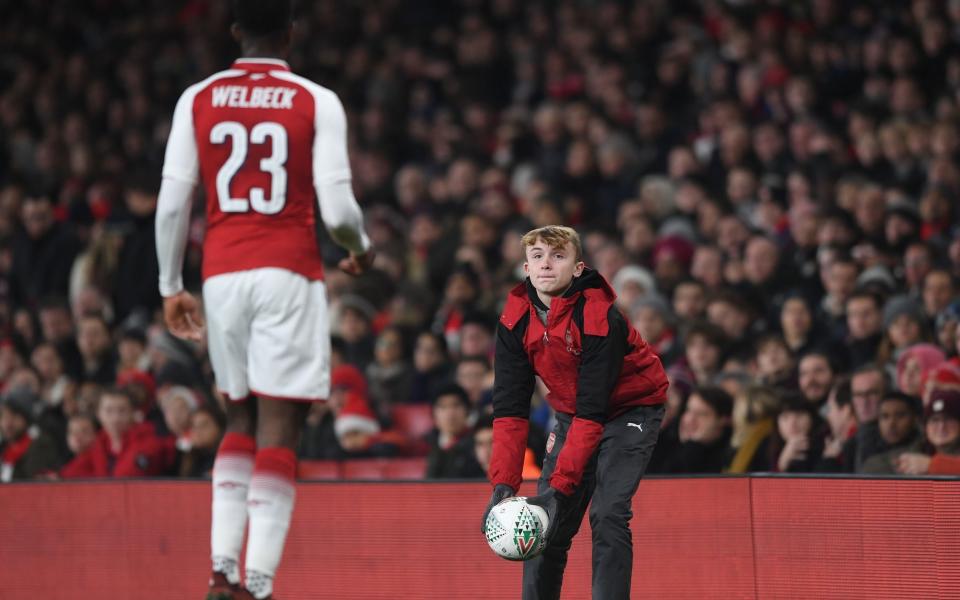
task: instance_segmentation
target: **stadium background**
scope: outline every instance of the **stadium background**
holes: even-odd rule
[[[467,387],[477,413],[489,402],[489,375],[461,351],[467,329],[481,336],[517,275],[518,234],[535,225],[562,221],[581,229],[590,263],[616,284],[634,321],[661,318],[656,344],[671,372],[679,419],[688,396],[704,385],[723,384],[740,407],[758,385],[781,401],[803,390],[796,363],[811,349],[828,353],[835,381],[874,361],[889,374],[889,389],[901,389],[901,356],[918,341],[936,346],[941,360],[924,367],[923,382],[960,387],[955,337],[960,249],[958,197],[960,193],[960,1],[744,2],[441,0],[353,2],[301,2],[291,67],[340,94],[349,116],[355,189],[380,257],[374,275],[353,282],[336,273],[337,248],[323,244],[342,357],[364,375],[375,415],[391,454],[423,453],[431,443],[430,372],[416,371],[417,347],[426,331],[449,345],[442,374]],[[176,437],[157,398],[190,389],[188,407],[217,406],[203,349],[177,343],[158,327],[152,212],[169,121],[177,96],[187,85],[227,66],[238,52],[228,33],[228,3],[202,0],[2,0],[0,8],[0,376],[4,393],[26,386],[37,399],[25,411],[64,451],[50,477],[67,458],[66,419],[95,410],[100,391],[124,372],[126,385],[140,385],[162,438]],[[815,597],[957,598],[957,481],[803,478],[650,479],[637,495],[635,540],[653,551],[636,554],[635,597]],[[124,482],[13,484],[0,488],[0,597],[118,597],[143,584],[156,598],[195,594],[204,581],[209,492],[204,482]],[[280,597],[309,597],[317,584],[340,598],[485,597],[478,589],[516,590],[516,566],[495,561],[473,530],[488,491],[478,483],[303,483],[292,542],[278,582]],[[410,479],[413,461],[372,468],[369,453],[345,454],[333,437],[334,415],[320,415],[309,458],[345,462],[305,464],[319,479],[342,475]],[[853,336],[845,313],[850,294],[865,290],[879,297],[877,329]],[[739,422],[691,472],[718,472],[730,466],[726,453],[762,420]],[[566,598],[583,598],[588,581],[587,537],[576,540]],[[723,357],[709,369],[690,369],[686,348],[692,325]],[[186,282],[196,289],[203,223],[200,209],[192,225]],[[793,296],[803,296],[812,322],[797,336],[782,314]],[[693,279],[705,305],[686,315],[676,289]],[[769,335],[787,337],[785,354],[754,347]],[[903,337],[893,322],[905,315],[917,334]],[[551,417],[538,396],[536,422],[548,429]],[[62,365],[59,371],[40,359],[52,345]],[[915,449],[934,452],[918,425]],[[400,359],[376,353],[395,341]],[[759,470],[777,470],[775,455]]]

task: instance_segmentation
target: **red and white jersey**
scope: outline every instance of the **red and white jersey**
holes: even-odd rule
[[[319,189],[328,184],[351,180],[347,151],[346,118],[341,103],[333,92],[292,72],[284,61],[269,59],[239,59],[228,70],[222,71],[185,90],[176,106],[164,161],[163,178],[205,186],[207,226],[204,248],[203,277],[264,267],[277,267],[298,273],[312,280],[323,279],[323,267],[315,231]]]

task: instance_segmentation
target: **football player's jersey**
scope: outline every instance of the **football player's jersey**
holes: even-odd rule
[[[239,59],[230,68],[188,88],[180,98],[175,111],[164,162],[163,176],[193,184],[202,181],[206,194],[207,229],[204,244],[203,277],[258,268],[271,267],[287,269],[313,280],[323,279],[323,267],[315,231],[317,215],[317,186],[350,179],[346,139],[346,118],[341,104],[334,92],[290,72],[286,62],[270,59]]]

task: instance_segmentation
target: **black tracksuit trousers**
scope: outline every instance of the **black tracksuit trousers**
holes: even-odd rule
[[[631,503],[651,456],[657,440],[664,409],[663,405],[635,407],[605,424],[599,447],[585,469],[581,482],[561,508],[555,530],[547,547],[541,555],[524,563],[522,600],[555,600],[559,599],[569,549],[589,504],[592,535],[592,596],[594,600],[629,600],[633,555],[632,538],[629,523],[632,516]],[[569,415],[558,414],[552,447],[545,457],[542,474],[538,483],[538,494],[546,490],[572,419]]]

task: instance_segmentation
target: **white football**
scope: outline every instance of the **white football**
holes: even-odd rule
[[[546,544],[545,533],[549,524],[547,515],[544,509],[538,506],[528,504],[525,497],[510,497],[500,502],[490,511],[485,524],[485,535],[490,548],[498,555],[508,560],[519,561],[528,560],[537,556],[542,552]]]

